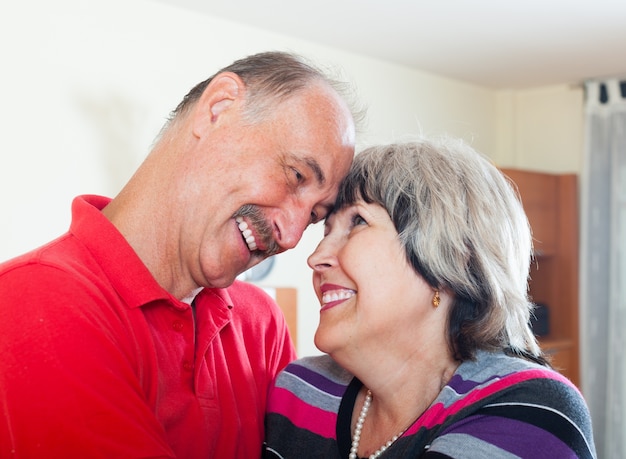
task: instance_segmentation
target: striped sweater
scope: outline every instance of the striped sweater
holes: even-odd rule
[[[476,360],[463,362],[431,405],[381,457],[384,458],[596,458],[588,409],[581,395],[574,385],[557,372],[521,359],[498,353],[480,352]],[[363,383],[340,367],[327,355],[299,359],[288,366],[278,377],[270,393],[266,418],[266,438],[263,457],[267,459],[304,459],[308,458],[347,459],[351,443],[351,420],[356,396]]]

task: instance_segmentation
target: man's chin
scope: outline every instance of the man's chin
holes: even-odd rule
[[[240,271],[242,274],[237,274],[237,272],[233,272],[227,273],[228,272],[223,272],[210,278],[205,276],[205,280],[206,284],[203,287],[217,289],[226,288],[232,285],[234,281],[241,278],[241,276],[245,271]]]

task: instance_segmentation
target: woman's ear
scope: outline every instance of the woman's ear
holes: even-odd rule
[[[245,85],[239,76],[231,72],[224,72],[215,76],[207,86],[197,103],[194,111],[193,128],[194,134],[199,137],[214,124],[230,109],[242,106],[245,92]]]

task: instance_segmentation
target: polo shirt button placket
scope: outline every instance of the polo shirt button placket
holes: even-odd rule
[[[180,332],[182,332],[185,327],[184,326],[184,322],[181,320],[174,320],[172,323],[172,327],[175,331]],[[183,370],[187,372],[193,372],[194,366],[194,364],[188,360],[184,360],[183,363]]]

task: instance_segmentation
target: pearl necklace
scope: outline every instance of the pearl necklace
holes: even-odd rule
[[[361,411],[356,424],[351,447],[348,459],[356,459],[358,458],[357,454],[363,425],[371,404],[372,398],[371,390],[368,389]],[[376,459],[392,445],[398,438],[402,436],[405,431],[404,429],[380,447],[379,449],[369,456],[369,459]]]

